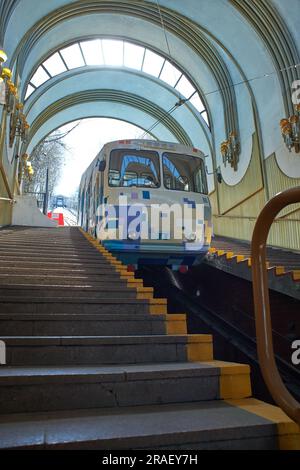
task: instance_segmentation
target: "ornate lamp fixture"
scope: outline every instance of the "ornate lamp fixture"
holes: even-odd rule
[[[28,135],[30,127],[26,119],[26,117],[22,112],[24,106],[22,103],[16,102],[14,111],[11,115],[10,126],[10,147],[12,147],[14,140],[16,136],[20,136],[23,143],[26,143],[28,139]]]
[[[295,104],[295,114],[289,117],[290,118],[285,118],[280,121],[280,125],[283,138],[286,145],[291,153],[292,147],[296,153],[300,153],[300,104]]]
[[[5,89],[4,79],[2,78],[3,70],[5,70],[3,66],[3,62],[4,64],[7,60],[7,56],[6,53],[2,50],[0,50],[0,82],[1,88],[3,87]]]
[[[28,134],[30,126],[27,121],[25,115],[20,111],[22,111],[24,106],[22,103],[18,103],[16,106],[19,112],[17,116],[17,120],[16,135],[20,136],[23,143],[26,143],[28,138]]]
[[[238,141],[236,132],[232,131],[229,135],[229,136],[228,140],[222,142],[221,145],[221,152],[223,160],[224,165],[226,166],[226,163],[230,164],[234,171],[237,171],[240,150],[240,146]]]
[[[0,50],[0,104],[4,105],[8,114],[14,111],[14,108],[17,96],[17,88],[11,80],[12,76],[12,72],[8,67],[3,67],[3,63],[7,61],[7,56],[3,50]]]
[[[22,155],[22,164],[24,172],[24,176],[30,181],[32,181],[32,178],[34,174],[34,171],[31,163],[29,160],[28,161],[29,155],[25,153],[25,154]]]

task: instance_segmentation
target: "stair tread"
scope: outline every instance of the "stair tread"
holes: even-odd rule
[[[40,379],[61,379],[64,381],[71,378],[78,380],[78,378],[93,377],[97,380],[122,381],[136,380],[138,378],[147,378],[147,380],[155,378],[180,377],[181,376],[218,375],[219,368],[208,363],[192,362],[183,362],[163,363],[157,363],[113,365],[86,365],[82,366],[72,365],[50,366],[32,366],[0,367],[0,384],[5,384],[8,379],[17,380],[17,384],[21,384],[22,378],[25,383],[31,382],[35,382]]]
[[[276,437],[276,426],[271,422],[252,413],[230,405],[222,401],[211,401],[181,404],[152,405],[129,407],[119,409],[113,408],[69,411],[20,414],[2,416],[0,420],[0,433],[3,437],[0,444],[1,448],[35,447],[45,448],[49,447],[76,448],[90,448],[105,449],[109,448],[122,449],[150,447],[156,448],[166,446],[199,443],[204,446],[220,442],[237,440],[243,442],[247,439],[255,439],[274,438],[274,449]]]
[[[4,297],[0,297],[0,303],[21,303],[25,304],[32,303],[60,303],[85,304],[89,303],[104,304],[149,304],[148,299],[144,299],[124,298],[108,298],[102,297],[104,298],[94,297],[96,298],[88,297],[58,297],[60,298],[40,297],[27,296],[23,297],[6,296]]]
[[[0,336],[0,340],[5,341],[7,345],[52,345],[70,345],[111,344],[126,344],[162,344],[160,343],[169,344],[184,344],[194,342],[210,342],[212,339],[211,335],[205,334],[201,335],[189,335],[183,334],[181,335],[147,335],[115,336]]]
[[[134,313],[136,314],[128,313],[121,313],[121,314],[113,312],[108,314],[109,313],[88,313],[84,314],[80,313],[46,313],[42,314],[34,313],[0,313],[0,320],[7,320],[18,321],[22,320],[31,321],[43,320],[47,321],[51,320],[72,321],[76,321],[80,320],[85,321],[144,321],[160,321],[165,319],[165,314],[160,314],[152,315],[148,313]]]
[[[115,282],[111,283],[112,284],[104,283],[100,284],[99,286],[95,285],[81,284],[62,284],[64,285],[58,284],[9,284],[5,285],[0,283],[0,289],[15,290],[45,290],[46,287],[46,292],[49,290],[56,290],[58,291],[67,289],[70,291],[74,290],[76,291],[80,290],[85,291],[99,291],[101,287],[108,291],[127,291],[127,286],[125,281],[120,281],[119,283]]]

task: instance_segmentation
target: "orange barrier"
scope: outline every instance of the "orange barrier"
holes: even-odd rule
[[[58,226],[64,226],[64,215],[61,213],[56,213],[48,212],[47,216],[51,219],[58,222]]]

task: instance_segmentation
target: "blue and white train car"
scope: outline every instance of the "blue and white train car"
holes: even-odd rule
[[[138,266],[147,264],[168,266],[175,269],[200,263],[209,249],[212,233],[211,208],[208,196],[204,154],[197,149],[178,144],[148,140],[121,140],[106,144],[84,173],[81,180],[79,195],[79,224],[83,229],[99,239],[102,244],[122,261],[128,265]]]

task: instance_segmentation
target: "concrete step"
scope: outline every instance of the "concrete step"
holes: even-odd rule
[[[65,253],[55,253],[52,255],[46,255],[38,253],[31,253],[19,255],[15,254],[10,254],[4,255],[0,254],[0,264],[7,262],[12,263],[14,262],[21,263],[28,261],[33,262],[47,263],[52,262],[73,263],[73,262],[80,263],[86,263],[88,264],[98,262],[96,263],[108,264],[109,262],[105,257],[95,250],[95,252],[90,255],[69,255]]]
[[[128,313],[133,314],[137,313],[146,314],[151,312],[151,307],[154,306],[156,310],[155,313],[162,314],[166,314],[166,301],[159,299],[148,299],[144,300],[125,298],[101,298],[95,299],[89,298],[79,298],[75,299],[71,297],[64,297],[57,299],[34,297],[30,298],[26,297],[22,297],[10,299],[5,297],[0,299],[0,313],[83,313],[100,313],[104,314],[123,313]]]
[[[125,279],[122,280],[117,272],[109,274],[105,273],[97,275],[74,275],[73,272],[71,278],[64,275],[46,274],[37,273],[35,274],[22,274],[22,270],[20,274],[7,274],[0,273],[0,286],[15,286],[34,285],[53,286],[51,285],[60,286],[76,286],[80,285],[91,286],[102,288],[108,284],[112,283],[117,286],[123,286],[128,284]],[[141,283],[143,281],[137,281]]]
[[[57,247],[52,245],[25,245],[22,243],[21,245],[3,244],[1,241],[0,248],[0,254],[1,256],[13,254],[15,255],[30,254],[37,254],[53,256],[54,254],[59,253],[57,254],[77,255],[79,256],[83,254],[86,255],[91,255],[97,252],[92,245],[90,247],[85,245],[78,246],[71,245],[61,246]]]
[[[88,268],[83,265],[82,267],[67,267],[58,265],[54,267],[45,267],[45,265],[38,266],[32,267],[10,266],[5,266],[0,265],[0,275],[5,274],[30,274],[34,274],[41,273],[41,275],[64,275],[70,277],[77,274],[94,275],[111,276],[117,273],[119,277],[119,275],[116,270],[112,266],[102,267],[99,266],[95,268]]]
[[[69,269],[95,269],[99,269],[109,271],[113,270],[115,268],[106,260],[102,259],[98,262],[97,259],[91,260],[88,262],[74,261],[62,259],[61,262],[58,257],[57,259],[43,261],[39,259],[35,261],[27,259],[21,260],[1,260],[1,271],[5,268],[9,269],[12,268],[18,268],[25,267],[23,268],[41,269],[39,268],[48,269],[48,268],[55,269],[55,268],[62,269],[62,268]]]
[[[2,437],[0,444],[2,449],[39,449],[122,450],[142,449],[165,450],[221,450],[271,450],[278,449],[278,438],[276,434],[276,425],[272,422],[240,407],[222,401],[215,400],[181,404],[152,405],[128,407],[120,409],[115,408],[38,413],[16,414],[2,416],[0,423],[0,433]],[[253,400],[244,400],[245,406],[249,401],[251,405]]]
[[[43,245],[39,244],[31,245],[27,244],[26,246],[24,243],[18,245],[18,244],[5,243],[0,242],[0,252],[2,256],[8,253],[13,253],[17,254],[30,253],[34,254],[38,253],[48,255],[53,255],[54,253],[58,253],[62,254],[64,253],[72,255],[80,255],[81,253],[90,254],[97,251],[95,249],[92,245],[82,245],[84,244],[78,246],[72,245],[59,246],[51,244],[49,245]]]
[[[28,298],[37,297],[45,299],[57,299],[64,298],[67,296],[73,299],[89,298],[93,299],[110,298],[128,298],[133,299],[137,298],[137,293],[135,289],[128,288],[125,286],[114,286],[114,284],[107,284],[102,290],[97,287],[71,286],[58,286],[56,287],[52,286],[48,287],[42,286],[27,286],[15,288],[12,286],[0,287],[0,298],[4,301],[12,301],[19,298],[27,298],[28,303]],[[153,288],[143,288],[144,294],[153,295]]]
[[[38,249],[54,251],[59,250],[61,251],[66,250],[90,250],[94,248],[90,245],[87,245],[86,241],[78,242],[74,243],[61,241],[62,242],[49,241],[45,240],[41,241],[41,240],[30,241],[26,239],[14,240],[10,239],[4,240],[0,238],[1,249],[15,249],[19,250],[24,248],[25,249],[33,250]]]
[[[182,363],[163,363],[136,365],[85,366],[9,367],[0,367],[0,384],[1,392],[0,413],[15,413],[65,410],[132,406],[169,403],[190,402],[219,399],[219,368],[206,364],[184,362]]]
[[[32,336],[1,336],[0,339],[6,343],[6,362],[8,366],[58,365],[119,364],[139,364],[163,362],[184,362],[196,357],[200,361],[212,361],[212,337],[208,335],[140,335],[138,336]]]
[[[0,329],[1,335],[8,336],[56,336],[63,335],[82,336],[99,335],[103,336],[122,335],[143,335],[166,334],[165,315],[135,314],[131,315],[126,313],[118,314],[61,314],[54,313],[50,314],[17,314],[0,314]],[[180,317],[177,314],[176,317],[169,315],[172,319],[180,321]]]

